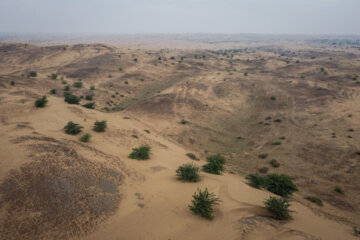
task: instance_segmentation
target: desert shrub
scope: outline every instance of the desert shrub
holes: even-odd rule
[[[279,123],[283,122],[282,121],[281,119],[275,119],[274,122]]]
[[[139,60],[136,58],[134,58],[133,61],[136,62]]]
[[[75,82],[74,81],[73,86],[77,88],[81,88],[83,84],[81,83],[83,82]]]
[[[51,89],[50,92],[50,94],[56,94],[56,89]]]
[[[259,170],[260,173],[265,174],[268,172],[269,168],[267,167],[261,167]]]
[[[268,157],[268,153],[262,153],[258,155],[258,157],[264,159]]]
[[[14,86],[15,84],[14,80],[13,82],[12,80],[10,83],[11,86]]]
[[[353,226],[353,231],[355,236],[360,236],[360,230],[357,226]]]
[[[46,107],[44,106],[46,105],[48,101],[46,96],[44,96],[40,98],[35,101],[35,107],[40,108]]]
[[[179,179],[186,182],[195,182],[199,181],[200,176],[199,175],[199,167],[196,166],[190,163],[189,164],[185,164],[181,166],[176,170],[176,174]]]
[[[93,86],[90,86],[90,90],[95,90],[95,86],[91,85]]]
[[[67,85],[67,81],[65,80],[61,80],[61,83],[65,85],[66,83]]]
[[[280,163],[275,159],[273,159],[270,161],[270,165],[275,168],[276,168],[280,167]]]
[[[64,87],[64,91],[70,91],[70,87],[71,86],[67,85]]]
[[[313,196],[307,196],[303,198],[318,205],[319,206],[323,206],[322,200],[320,198]]]
[[[270,197],[269,199],[265,200],[264,205],[265,203],[265,207],[273,214],[274,214],[275,219],[279,220],[283,220],[290,219],[291,217],[291,212],[294,212],[288,209],[291,206],[290,201],[289,199],[283,198]]]
[[[276,142],[272,142],[272,145],[276,146],[277,145],[281,145],[282,144],[281,141],[274,141]]]
[[[248,181],[249,185],[253,186],[251,187],[259,188],[263,186],[263,184],[264,178],[261,176],[257,174],[250,174],[246,176],[246,178]]]
[[[277,174],[269,174],[264,177],[264,182],[263,180],[264,188],[267,190],[277,195],[284,197],[286,197],[292,194],[293,192],[298,191],[298,189],[290,177],[284,174],[279,175]]]
[[[85,99],[91,101],[93,100],[93,94],[89,94],[91,95],[86,95]]]
[[[248,76],[248,72],[246,72],[245,71],[244,76]]]
[[[83,135],[79,138],[80,141],[85,142],[89,142],[91,137],[91,134],[87,133]]]
[[[180,123],[184,125],[188,123],[188,121],[184,119],[181,119]]]
[[[83,128],[82,126],[76,123],[73,123],[71,120],[70,123],[69,121],[65,127],[64,126],[65,132],[65,133],[73,135],[75,135],[81,132],[81,128]]]
[[[30,71],[28,74],[28,77],[36,77],[37,75],[38,74],[34,71]]]
[[[58,76],[58,74],[54,73],[53,72],[50,76],[50,77],[52,80],[56,80]]]
[[[217,196],[213,193],[209,193],[207,188],[205,188],[204,192],[199,189],[196,190],[198,191],[194,193],[192,203],[193,204],[189,205],[190,210],[196,214],[206,218],[212,220],[213,218],[212,214],[214,210],[213,208],[214,206],[219,204],[220,203],[220,199],[216,197]]]
[[[339,186],[336,186],[334,189],[334,191],[340,194],[344,194],[344,190]]]
[[[119,67],[119,70],[120,72],[124,70],[123,69],[122,67]]]
[[[207,158],[207,164],[203,165],[202,169],[206,172],[213,174],[221,174],[224,170],[225,159],[219,154],[215,155],[209,156]]]
[[[150,134],[150,131],[146,129],[144,131],[149,134]]]
[[[82,106],[89,109],[94,109],[95,107],[95,103],[94,102],[91,102],[87,103],[82,105]]]
[[[94,124],[93,130],[97,132],[104,132],[106,130],[107,126],[107,122],[105,120],[103,121],[96,121]]]
[[[199,159],[195,154],[191,153],[187,153],[186,156],[188,156],[190,159],[195,160],[199,160]]]
[[[64,101],[70,104],[78,104],[80,102],[80,98],[75,95],[74,95],[70,92],[66,93],[66,94],[64,93],[65,96]]]
[[[148,146],[142,146],[140,147],[131,149],[134,151],[128,156],[128,157],[132,159],[142,160],[146,160],[149,159],[150,151],[150,147]]]
[[[274,101],[276,100],[276,97],[275,96],[271,96],[270,99]]]

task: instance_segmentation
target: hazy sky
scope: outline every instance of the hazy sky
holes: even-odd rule
[[[360,34],[360,0],[0,0],[0,32],[61,33],[290,33],[299,34],[303,33],[310,34]]]

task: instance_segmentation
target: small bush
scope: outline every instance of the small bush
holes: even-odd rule
[[[269,168],[267,167],[261,167],[259,170],[260,173],[265,174],[268,172]]]
[[[13,82],[12,80],[10,83],[11,86],[14,86],[15,84],[14,80]]]
[[[224,171],[225,158],[218,154],[216,155],[209,156],[208,155],[207,160],[208,163],[202,167],[204,171],[213,174],[218,174],[216,175],[222,174],[220,173]]]
[[[185,164],[181,166],[176,170],[176,174],[179,179],[186,182],[195,182],[199,181],[200,176],[199,175],[199,167],[196,166],[190,163],[189,164]]]
[[[284,197],[286,197],[292,194],[293,192],[298,191],[298,189],[294,183],[292,181],[291,177],[288,176],[284,174],[279,175],[277,174],[270,174],[265,176],[264,181],[264,188],[269,191],[277,195]]]
[[[146,160],[149,159],[150,151],[150,147],[148,146],[140,146],[142,147],[132,149],[133,151],[128,157],[132,159],[142,160]]]
[[[206,218],[212,220],[213,218],[212,214],[214,210],[213,208],[214,206],[219,204],[220,203],[220,199],[216,197],[217,196],[213,193],[209,193],[207,188],[205,188],[204,192],[199,189],[195,192],[193,196],[192,205],[189,205],[190,210],[196,214]]]
[[[82,106],[89,109],[94,109],[95,107],[95,103],[94,102],[90,102],[90,103],[83,104]]]
[[[65,94],[64,92],[64,94],[65,96],[64,101],[70,104],[78,104],[80,102],[80,98],[76,96],[69,92]]]
[[[274,214],[275,219],[280,220],[292,219],[290,214],[294,211],[289,210],[290,205],[291,207],[290,201],[289,199],[283,198],[270,197],[270,198],[265,201],[264,203],[266,208],[273,214]]]
[[[244,76],[248,76],[248,72],[246,72],[245,71]]]
[[[270,99],[274,101],[276,100],[276,97],[275,96],[271,96]]]
[[[262,153],[258,155],[259,158],[264,159],[268,157],[268,153]]]
[[[353,226],[353,231],[355,236],[360,236],[360,230],[357,226]]]
[[[270,165],[274,168],[276,168],[280,167],[280,163],[275,159],[273,159],[270,161]]]
[[[51,89],[50,92],[50,94],[56,94],[56,89]]]
[[[75,82],[74,81],[73,86],[77,88],[81,88],[83,86],[82,82]]]
[[[90,86],[90,90],[95,90],[95,86],[91,85],[93,86]]]
[[[37,77],[37,73],[34,71],[30,71],[28,75],[28,77]]]
[[[86,95],[85,99],[91,101],[93,100],[93,94],[89,95]]]
[[[246,178],[248,181],[249,185],[253,187],[258,188],[258,189],[262,187],[263,185],[264,178],[261,176],[257,174],[250,174],[246,176]]]
[[[97,132],[104,132],[106,130],[107,126],[107,122],[105,120],[103,121],[96,121],[94,124],[93,130]]]
[[[334,189],[334,191],[340,194],[344,194],[344,190],[339,186],[336,186]]]
[[[271,143],[273,144],[271,145],[278,146],[276,145],[281,145],[282,144],[281,141],[276,141]]]
[[[50,77],[52,80],[56,80],[58,76],[58,74],[54,73],[53,72],[50,76]]]
[[[307,196],[303,198],[318,205],[319,206],[323,206],[322,200],[320,198],[313,196]]]
[[[65,85],[66,83],[67,85],[67,81],[66,80],[62,80],[61,83]]]
[[[75,135],[81,132],[81,128],[84,128],[81,125],[74,123],[71,121],[70,122],[69,121],[65,127],[64,126],[65,132],[65,133],[73,135]]]
[[[184,125],[188,123],[188,121],[184,119],[183,119],[179,122]]]
[[[150,131],[145,129],[144,131],[149,134],[150,134]]]
[[[91,135],[87,133],[83,135],[79,138],[80,141],[85,142],[89,142],[91,137]]]
[[[46,96],[43,96],[43,97],[36,100],[35,103],[35,107],[40,108],[46,107],[44,106],[46,105],[48,101]]]
[[[199,159],[195,154],[191,153],[187,153],[186,156],[188,156],[190,159],[198,161]]]
[[[70,91],[70,87],[71,86],[67,85],[64,87],[64,91]]]

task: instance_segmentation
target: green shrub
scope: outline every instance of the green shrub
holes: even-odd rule
[[[276,142],[272,142],[272,145],[276,146],[277,145],[281,145],[282,144],[281,141],[274,141]]]
[[[180,123],[184,125],[188,123],[188,121],[184,119],[181,119]]]
[[[265,203],[265,207],[274,215],[275,219],[280,220],[292,219],[290,214],[294,211],[289,210],[290,205],[291,207],[290,201],[289,199],[283,198],[270,197],[269,199],[265,200],[264,205]]]
[[[340,194],[344,194],[344,190],[339,186],[336,186],[334,189],[334,191]]]
[[[274,101],[276,100],[276,96],[271,96],[270,99]]]
[[[81,128],[84,128],[81,125],[74,123],[71,121],[70,122],[69,121],[65,127],[64,126],[65,132],[65,133],[73,135],[75,135],[81,132]]]
[[[93,86],[90,86],[90,90],[95,90],[95,86],[91,85]]]
[[[70,91],[70,87],[71,86],[67,85],[64,87],[64,91]]]
[[[13,82],[12,80],[10,83],[11,86],[14,86],[15,84],[14,80]]]
[[[150,131],[145,129],[144,131],[149,134],[150,134]]]
[[[360,236],[360,230],[357,226],[353,226],[353,231],[355,236]]]
[[[91,101],[93,100],[93,94],[89,95],[86,95],[85,99]]]
[[[53,72],[50,76],[50,77],[52,80],[56,80],[58,76],[58,74],[54,73]]]
[[[103,121],[96,121],[94,124],[93,130],[97,132],[104,132],[106,130],[107,126],[107,122],[105,120]]]
[[[212,220],[213,218],[212,214],[214,210],[213,208],[214,206],[219,204],[220,203],[220,199],[216,197],[217,196],[213,193],[209,193],[207,188],[205,188],[204,192],[199,189],[196,190],[198,191],[194,193],[192,203],[193,204],[189,205],[190,210],[196,214],[206,218]]]
[[[292,181],[291,177],[288,176],[283,174],[282,175],[274,174],[269,174],[265,176],[261,176],[257,174],[250,174],[246,176],[246,178],[251,186],[258,188],[262,187],[271,192],[277,195],[284,197],[290,196],[293,192],[298,191],[298,190],[296,186]]]
[[[250,174],[246,176],[246,178],[248,181],[249,185],[251,185],[253,187],[258,188],[258,189],[262,187],[263,185],[264,178],[261,176],[257,174]]]
[[[131,149],[134,151],[128,156],[128,157],[132,159],[142,160],[146,160],[149,159],[150,151],[150,147],[148,146],[142,146],[140,147]]]
[[[275,168],[276,168],[280,167],[280,163],[275,159],[273,159],[270,161],[270,165]]]
[[[199,181],[200,178],[199,173],[199,167],[196,166],[190,163],[188,164],[184,164],[177,169],[176,172],[177,177],[181,180],[187,182],[195,182]]]
[[[258,155],[258,157],[264,159],[268,157],[268,153],[262,153]]]
[[[244,76],[248,76],[248,72],[246,72],[245,71]]]
[[[64,93],[65,96],[64,101],[70,104],[78,104],[80,102],[80,98],[74,95],[70,92]]]
[[[62,80],[61,83],[65,85],[66,83],[67,85],[67,81],[66,80]]]
[[[73,86],[77,88],[81,88],[83,84],[81,83],[83,82],[75,82],[74,81]]]
[[[51,89],[50,92],[50,94],[56,94],[56,89]]]
[[[320,198],[313,196],[307,196],[303,198],[318,205],[319,206],[323,206],[322,200]]]
[[[200,160],[199,159],[195,154],[191,153],[187,153],[186,156],[188,156],[190,159],[198,161],[196,160]]]
[[[30,71],[28,75],[28,77],[36,77],[37,75],[38,74],[34,71]]]
[[[40,108],[46,107],[44,106],[46,105],[48,101],[46,96],[43,96],[43,97],[36,100],[35,103],[35,107]]]
[[[284,197],[286,197],[292,194],[293,192],[298,191],[298,189],[294,183],[292,181],[291,177],[288,176],[284,174],[279,175],[277,174],[270,174],[265,176],[264,181],[264,188],[269,191],[277,195]]]
[[[203,167],[202,167],[204,171],[213,174],[221,174],[224,170],[225,159],[219,154],[215,155],[209,156],[207,158],[207,164],[203,165]]]
[[[269,168],[267,167],[261,167],[259,170],[260,173],[265,174],[267,173]]]
[[[87,103],[82,105],[82,106],[89,109],[94,109],[95,107],[95,103],[94,102],[91,102]]]
[[[89,142],[91,137],[91,134],[87,133],[83,135],[79,138],[80,141],[85,142]]]

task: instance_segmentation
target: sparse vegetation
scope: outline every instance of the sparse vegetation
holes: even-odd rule
[[[183,124],[184,125],[188,123],[188,121],[184,119],[181,119],[180,124]]]
[[[279,141],[274,141],[276,142],[271,142],[273,143],[271,144],[277,146],[275,145],[279,145],[283,144]]]
[[[222,174],[220,173],[224,171],[225,158],[223,157],[220,154],[209,156],[207,158],[207,164],[203,165],[202,170],[203,168],[203,171],[213,174],[218,174],[216,175]]]
[[[77,88],[81,88],[83,86],[82,82],[75,82],[74,81],[73,86]]]
[[[149,159],[150,151],[150,147],[148,146],[142,146],[140,147],[131,149],[134,151],[128,156],[128,157],[132,159],[142,160],[146,160]]]
[[[95,103],[94,102],[91,102],[87,103],[82,105],[82,106],[89,109],[94,109],[95,107]]]
[[[258,189],[262,187],[263,185],[264,178],[261,176],[257,174],[250,174],[246,176],[246,178],[248,181],[249,185],[255,188],[259,188]]]
[[[212,220],[213,218],[212,214],[214,210],[214,206],[219,204],[220,203],[220,199],[216,197],[217,196],[213,193],[209,193],[207,188],[203,191],[197,188],[197,192],[194,193],[192,203],[189,207],[191,211],[192,211],[196,214],[206,218]]]
[[[313,196],[307,196],[303,198],[318,205],[319,206],[323,206],[322,200],[320,198]]]
[[[70,87],[71,86],[67,85],[64,87],[64,91],[70,91]]]
[[[189,163],[190,164],[185,164],[181,166],[176,170],[176,174],[179,179],[186,182],[195,182],[199,181],[200,178],[199,173],[199,167],[198,167],[193,164]]]
[[[259,158],[264,159],[268,157],[268,153],[262,153],[258,155]]]
[[[38,108],[42,108],[46,106],[44,105],[46,105],[48,101],[46,96],[44,96],[40,98],[35,101],[35,107]]]
[[[65,127],[64,126],[65,133],[72,135],[75,135],[81,132],[82,126],[76,123],[73,123],[71,120],[70,123],[69,121]]]
[[[272,197],[272,196],[264,202],[266,208],[274,215],[275,219],[280,220],[284,220],[291,219],[291,213],[294,211],[289,210],[290,205],[291,207],[290,200],[286,198],[280,198]]]
[[[273,159],[270,161],[270,165],[274,168],[276,168],[280,167],[280,163],[275,159]]]
[[[95,86],[91,85],[93,86],[90,86],[90,90],[93,90],[91,91],[95,90]]]
[[[86,100],[91,101],[93,100],[93,94],[89,94],[91,95],[86,95],[85,98]]]
[[[191,153],[187,153],[186,156],[188,156],[190,159],[198,161],[199,159],[195,154]]]
[[[87,133],[83,135],[79,138],[80,141],[85,142],[89,142],[91,137],[91,134]]]
[[[149,134],[150,134],[150,131],[146,129],[144,131]]]
[[[271,96],[270,99],[274,101],[276,100],[276,96]]]
[[[340,194],[344,194],[344,190],[339,186],[336,186],[334,189],[334,191]]]
[[[15,81],[11,81],[10,84],[12,86],[16,85],[15,84]]]
[[[357,226],[353,226],[353,232],[355,236],[360,236],[360,230]]]
[[[57,90],[56,92],[56,89],[51,89],[50,92],[50,94],[56,94]]]
[[[53,73],[49,76],[52,80],[56,80],[58,76],[58,74],[54,73]]]
[[[107,123],[104,119],[104,121],[96,121],[94,124],[93,130],[97,132],[105,132],[105,131],[107,127]]]
[[[28,73],[28,77],[37,77],[37,73],[35,71],[31,71]]]
[[[267,167],[261,167],[259,170],[260,173],[265,174],[268,172],[269,168]]]

